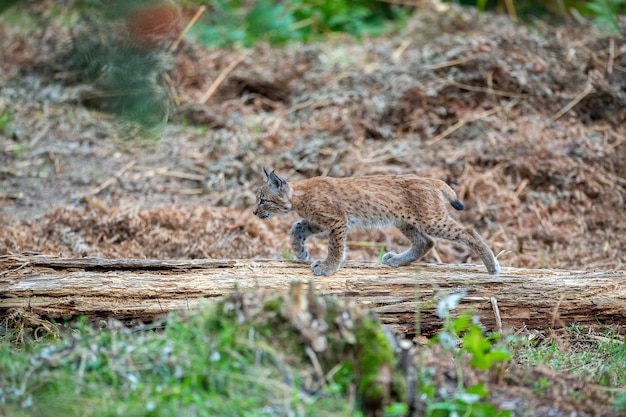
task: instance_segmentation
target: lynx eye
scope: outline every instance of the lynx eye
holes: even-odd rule
[[[267,201],[266,199],[262,198],[261,199],[260,197],[259,202],[258,204],[260,205],[264,205]]]

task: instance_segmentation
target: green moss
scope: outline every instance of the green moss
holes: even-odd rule
[[[365,404],[379,404],[387,401],[391,398],[402,399],[407,391],[403,376],[395,368],[394,350],[387,338],[378,319],[371,314],[362,318],[356,326],[355,333],[357,344],[356,348],[358,369],[360,370],[360,380],[358,386],[358,391]],[[385,372],[385,367],[392,373],[390,392],[379,380],[381,372]]]
[[[264,303],[264,311],[275,313],[281,312],[280,311],[281,306],[283,302],[282,298],[277,297],[272,299],[268,300]]]

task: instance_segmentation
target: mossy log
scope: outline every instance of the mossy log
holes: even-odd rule
[[[377,263],[346,262],[333,277],[314,277],[307,264],[287,261],[257,260],[150,260],[89,258],[73,259],[20,255],[0,257],[0,317],[15,309],[24,309],[49,318],[65,318],[80,315],[91,317],[115,317],[121,319],[151,320],[156,316],[170,311],[194,309],[202,299],[213,300],[237,290],[272,291],[286,292],[293,280],[314,281],[318,294],[339,296],[366,305],[378,313],[382,322],[405,334],[415,334],[416,324],[422,333],[429,334],[440,327],[441,322],[435,313],[436,299],[449,292],[467,291],[457,311],[471,308],[488,329],[525,327],[535,329],[557,327],[574,322],[591,324],[604,323],[626,324],[626,271],[587,272],[543,269],[539,270],[504,268],[499,276],[486,275],[484,266],[415,264],[405,267],[393,268]]]

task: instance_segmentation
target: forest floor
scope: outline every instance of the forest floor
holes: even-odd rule
[[[290,258],[288,232],[295,216],[262,221],[251,214],[264,165],[293,180],[319,175],[344,176],[411,173],[444,179],[456,190],[466,209],[458,214],[461,223],[474,225],[504,266],[595,270],[624,269],[626,260],[626,42],[624,37],[603,35],[591,26],[577,25],[520,27],[501,17],[452,7],[439,13],[416,12],[401,33],[357,41],[345,36],[330,37],[319,43],[278,47],[259,45],[251,49],[209,50],[188,39],[164,58],[164,83],[172,102],[169,122],[155,129],[140,129],[111,117],[92,102],[100,87],[81,83],[65,58],[73,40],[70,28],[46,17],[45,5],[23,25],[0,18],[0,254],[31,252],[68,256],[99,256],[115,258]],[[397,230],[355,231],[349,238],[347,259],[375,261],[382,250],[401,251],[408,243]],[[467,247],[441,240],[423,262],[480,263]],[[577,410],[578,416],[605,415],[606,409],[595,404]],[[325,255],[324,240],[310,239],[312,257]],[[212,85],[217,88],[205,102],[202,98]]]

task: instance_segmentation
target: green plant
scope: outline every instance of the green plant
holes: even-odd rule
[[[304,415],[363,416],[362,411],[374,409],[390,417],[402,415],[407,408],[401,402],[407,389],[402,374],[395,369],[394,349],[375,315],[331,297],[318,301],[299,292],[304,287],[295,284],[289,298],[237,293],[217,305],[203,307],[184,316],[172,315],[151,325],[128,328],[118,321],[104,322],[105,328],[93,328],[85,319],[78,321],[56,341],[23,342],[19,351],[4,337],[0,338],[0,415],[31,416],[89,416],[102,417],[112,415],[147,416],[208,415],[248,416]],[[310,310],[301,311],[303,294],[313,304]],[[308,338],[313,331],[323,330],[313,341]],[[317,311],[314,321],[307,322],[306,315]],[[334,327],[340,319],[344,321],[341,332]],[[391,370],[392,381],[381,380]],[[320,344],[320,336],[327,341]]]
[[[532,383],[532,387],[531,388],[534,394],[540,396],[544,395],[547,389],[549,388],[550,384],[548,380],[542,377],[540,377],[540,378]]]
[[[386,407],[384,411],[385,413],[385,417],[401,417],[406,416],[408,411],[408,407],[407,404],[403,403],[395,403],[391,405]]]
[[[432,386],[429,375],[422,375],[420,389],[429,399],[424,414],[429,417],[440,417],[454,415],[496,417],[502,417],[510,415],[509,411],[501,411],[484,400],[488,394],[483,384],[476,384],[465,388],[461,363],[465,355],[470,357],[469,364],[478,370],[487,371],[493,368],[496,364],[508,360],[511,356],[506,345],[500,343],[499,334],[493,333],[486,336],[477,319],[469,312],[464,312],[452,319],[451,312],[466,294],[465,291],[446,295],[438,303],[436,311],[440,318],[444,320],[443,328],[436,337],[436,341],[446,350],[452,353],[456,371],[458,384],[455,392],[448,396],[436,397],[437,392],[436,387]]]
[[[316,0],[291,0],[291,6],[295,18],[300,22],[303,38],[307,40],[320,33],[337,32],[343,32],[358,36],[366,34],[382,34],[389,29],[389,23],[395,20],[402,20],[406,15],[406,9],[391,6],[385,2],[366,0],[351,1],[347,0],[330,1]]]
[[[624,337],[619,335],[615,330],[607,329],[599,335],[589,334],[589,329],[574,324],[567,327],[567,343],[573,345],[570,349],[562,350],[556,340],[552,339],[540,343],[535,340],[526,347],[516,348],[515,357],[521,362],[531,366],[543,365],[559,371],[565,371],[575,373],[583,376],[588,380],[599,385],[618,387],[626,387],[626,370],[623,365],[626,361],[626,345],[624,341]]]
[[[341,396],[306,397],[306,402],[299,394],[299,378],[276,351],[247,323],[238,323],[236,316],[211,308],[184,318],[171,316],[164,322],[145,327],[126,328],[119,322],[109,322],[106,329],[94,328],[84,320],[79,321],[60,341],[25,344],[18,350],[5,338],[0,339],[0,415],[25,416],[103,416],[117,415],[140,416],[215,415],[252,416],[269,416],[284,412],[293,414],[300,410],[308,415],[315,410],[328,415],[349,415],[340,411],[347,409]],[[286,375],[293,375],[291,384],[284,382]]]
[[[594,17],[593,22],[601,28],[610,33],[619,33],[619,29],[616,18],[619,14],[623,12],[626,7],[626,0],[593,0],[588,2],[585,6]]]
[[[626,412],[626,393],[621,393],[613,400],[613,404],[615,408],[617,411]]]
[[[0,135],[4,135],[12,138],[16,142],[8,149],[12,149],[15,158],[20,159],[23,153],[23,144],[19,137],[16,134],[11,122],[12,118],[11,112],[8,110],[0,113]]]
[[[21,159],[21,158],[23,154],[23,146],[21,142],[15,145],[13,149],[13,153],[16,159]]]
[[[204,20],[192,27],[192,33],[205,45],[222,47],[240,44],[247,47],[258,41],[266,41],[272,44],[313,40],[320,35],[335,32],[347,33],[358,37],[368,34],[375,35],[385,33],[398,24],[402,24],[408,15],[408,8],[374,0],[361,0],[355,1],[341,0],[332,2],[317,0],[292,0],[285,2],[279,2],[275,0],[261,0],[253,2],[217,0],[208,4],[209,10]]]
[[[610,33],[619,33],[619,29],[617,23],[617,16],[624,12],[626,5],[626,0],[593,0],[586,2],[578,0],[564,0],[556,2],[548,2],[544,0],[521,0],[513,2],[512,0],[461,0],[460,4],[475,6],[477,10],[481,11],[490,10],[505,10],[514,21],[518,16],[527,21],[537,17],[544,19],[561,21],[568,15],[576,13],[585,16],[592,16],[594,23]]]
[[[11,120],[11,115],[10,111],[4,111],[4,112],[0,114],[0,131],[4,131],[9,128]]]
[[[383,257],[385,253],[385,247],[384,245],[380,245],[379,250],[378,257],[378,261],[381,262],[382,262]]]
[[[482,329],[477,325],[473,323],[467,327],[462,337],[462,349],[471,355],[470,365],[481,370],[489,370],[495,363],[505,361],[510,359],[511,355],[507,350],[501,347],[494,347],[494,343],[499,340],[499,334],[495,333],[485,336]]]
[[[271,0],[259,0],[245,17],[246,29],[245,40],[245,44],[249,45],[253,44],[256,40],[264,40],[274,44],[279,43],[284,43],[292,38],[299,41],[299,33],[291,27],[295,24],[295,17],[288,11],[284,5],[280,3],[276,3]]]

